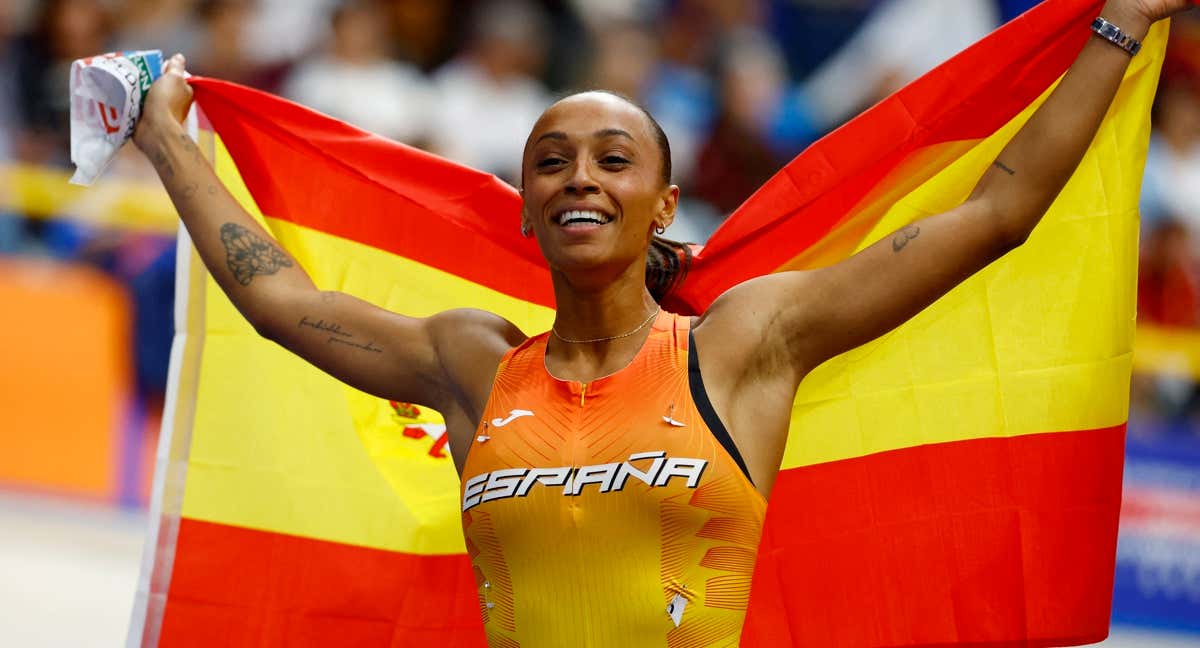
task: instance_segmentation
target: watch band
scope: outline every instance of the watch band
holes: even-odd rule
[[[1097,17],[1093,22],[1091,28],[1094,33],[1125,51],[1131,56],[1136,55],[1140,50],[1142,46],[1141,42],[1127,34],[1115,25],[1109,22],[1102,17]]]

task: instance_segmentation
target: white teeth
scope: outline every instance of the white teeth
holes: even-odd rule
[[[608,216],[598,211],[582,210],[570,210],[559,215],[557,220],[559,225],[566,225],[572,223],[586,223],[605,224],[612,219]]]

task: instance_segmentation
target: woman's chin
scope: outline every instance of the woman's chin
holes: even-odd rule
[[[599,249],[588,246],[573,246],[568,250],[558,250],[552,257],[548,257],[548,265],[555,271],[568,277],[572,284],[589,284],[611,282],[617,279],[634,260],[620,258],[610,249]]]

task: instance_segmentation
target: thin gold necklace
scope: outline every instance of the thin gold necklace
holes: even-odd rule
[[[579,344],[601,342],[624,338],[635,334],[641,330],[646,326],[658,315],[661,310],[660,305],[648,318],[635,328],[625,333],[613,336],[588,339],[572,339],[562,336],[557,330],[555,326],[552,326],[552,332],[557,338],[566,343]]]

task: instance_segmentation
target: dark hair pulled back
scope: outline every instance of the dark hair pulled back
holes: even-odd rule
[[[685,278],[692,262],[693,253],[690,245],[661,237],[655,235],[647,252],[645,280],[647,288],[656,302],[662,303]]]

